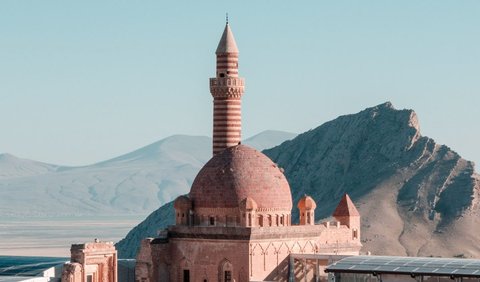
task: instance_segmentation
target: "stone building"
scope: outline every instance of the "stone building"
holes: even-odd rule
[[[93,242],[82,244],[73,244],[71,247],[71,257],[70,262],[64,264],[61,279],[62,282],[117,282],[118,278],[117,271],[117,253],[115,247],[112,242],[101,242],[97,240]]]
[[[244,91],[244,79],[238,76],[238,49],[232,32],[227,22],[216,52],[217,61],[215,78],[210,78],[210,90],[213,97],[213,156],[196,176],[189,194],[177,198],[174,203],[176,224],[160,232],[159,237],[144,239],[137,257],[135,273],[137,282],[172,281],[223,281],[286,281],[289,277],[289,256],[295,254],[358,255],[361,247],[360,236],[360,216],[347,194],[342,198],[333,215],[336,221],[316,224],[314,214],[316,203],[310,196],[304,196],[297,204],[300,211],[299,225],[293,225],[291,220],[292,198],[288,182],[280,168],[261,152],[241,144],[241,98]],[[318,265],[307,270],[309,279],[317,279],[325,274]]]

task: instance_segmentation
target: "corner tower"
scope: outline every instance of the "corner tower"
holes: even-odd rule
[[[238,58],[239,52],[233,34],[227,21],[223,34],[216,50],[216,78],[210,78],[210,91],[213,97],[213,102],[214,106],[213,113],[213,156],[229,147],[238,145],[241,140],[241,98],[244,91],[244,79],[238,76]]]

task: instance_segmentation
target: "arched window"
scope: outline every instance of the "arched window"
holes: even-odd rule
[[[191,270],[191,265],[192,265],[190,261],[184,257],[184,258],[180,260],[179,264],[181,281],[185,282],[189,282],[192,280],[191,273],[190,268]]]
[[[225,259],[220,263],[219,268],[219,281],[224,282],[231,282],[234,280],[233,277],[233,267],[229,260]]]

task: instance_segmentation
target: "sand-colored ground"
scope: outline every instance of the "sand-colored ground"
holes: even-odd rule
[[[123,238],[134,226],[144,219],[144,216],[124,216],[126,217],[73,218],[0,218],[0,255],[33,256],[43,256],[66,257],[70,257],[70,245],[74,243],[81,243],[93,240],[97,238],[103,241],[111,241],[116,242]]]

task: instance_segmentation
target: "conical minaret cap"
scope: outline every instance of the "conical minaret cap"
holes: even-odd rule
[[[359,212],[358,211],[348,195],[349,194],[344,194],[340,202],[335,210],[333,214],[334,217],[353,216],[360,216]]]
[[[225,27],[224,31],[217,48],[216,50],[216,54],[231,53],[239,53],[233,33],[230,28],[229,24],[227,23]]]

